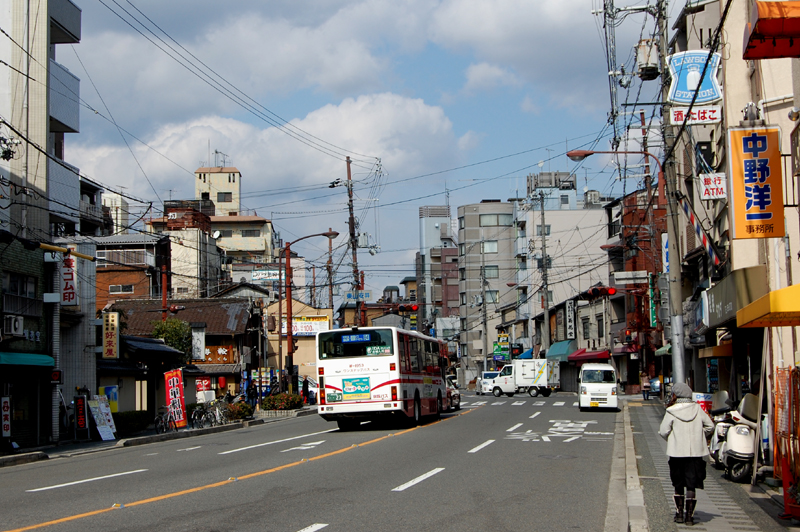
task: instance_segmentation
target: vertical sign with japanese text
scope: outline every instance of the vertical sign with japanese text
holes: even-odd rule
[[[185,413],[185,406],[183,378],[181,369],[176,369],[164,373],[166,400],[166,405],[171,408],[175,417],[176,424],[178,428],[183,428],[187,426],[187,419]]]
[[[76,259],[70,255],[65,255],[61,266],[60,279],[61,305],[68,306],[75,306],[79,304],[78,297],[78,289],[77,268]],[[72,250],[76,250],[76,246],[66,246]]]
[[[11,412],[10,397],[5,396],[0,398],[0,417],[2,428],[2,438],[9,438],[11,435]]]
[[[780,143],[780,130],[777,126],[753,128],[731,128],[728,132],[730,191],[732,238],[737,239],[745,239],[779,237],[784,237],[783,185]]]
[[[103,346],[102,359],[119,359],[119,312],[107,312],[103,314]]]
[[[576,338],[575,323],[575,301],[570,299],[570,300],[565,301],[565,305],[566,311],[565,315],[566,331],[566,339],[571,340]]]

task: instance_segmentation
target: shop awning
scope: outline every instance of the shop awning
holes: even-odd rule
[[[744,27],[744,40],[743,59],[750,60],[792,57],[800,57],[800,40],[795,44],[795,38],[800,38],[800,1],[756,1],[752,10],[751,19]]]
[[[592,360],[609,359],[611,355],[610,351],[606,350],[602,351],[588,351],[584,348],[576,351],[568,356],[568,362],[584,362]]]
[[[525,351],[517,358],[522,359],[533,359],[533,349],[529,349]]]
[[[785,287],[779,290],[772,291],[739,310],[736,314],[737,326],[741,328],[796,326],[800,325],[800,284]]]
[[[705,348],[699,350],[698,357],[699,359],[707,358],[711,358],[732,357],[732,344],[729,343],[718,346],[709,347]]]
[[[672,353],[671,348],[671,344],[669,344],[657,349],[655,352],[655,356],[660,356],[671,355]]]
[[[626,344],[622,344],[614,347],[613,352],[614,355],[622,355],[630,353],[638,353],[638,346]]]
[[[556,342],[547,350],[545,358],[548,360],[554,360],[560,362],[568,362],[568,356],[575,351],[576,344],[575,340],[568,340],[566,341]]]
[[[16,365],[35,366],[54,367],[54,360],[51,356],[38,354],[0,352],[0,365]]]

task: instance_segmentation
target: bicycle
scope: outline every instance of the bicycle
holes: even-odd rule
[[[156,434],[160,434],[169,431],[173,431],[177,432],[177,427],[176,418],[174,412],[174,400],[168,407],[160,407],[160,411],[166,409],[166,412],[157,415],[154,422]]]
[[[215,423],[220,425],[225,424],[229,421],[229,414],[228,403],[221,399],[215,401],[210,404]]]
[[[202,405],[197,405],[191,415],[190,420],[192,428],[204,428],[206,417],[207,412]]]

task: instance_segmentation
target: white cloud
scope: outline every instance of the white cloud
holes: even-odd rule
[[[540,114],[541,110],[540,106],[536,104],[530,96],[526,95],[520,104],[520,108],[523,112],[535,114]]]
[[[496,65],[485,63],[471,64],[466,71],[466,76],[467,80],[463,91],[470,93],[489,90],[503,86],[518,86],[522,83],[513,73]]]

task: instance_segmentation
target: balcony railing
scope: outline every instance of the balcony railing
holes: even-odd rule
[[[121,249],[119,250],[100,250],[96,251],[97,267],[111,267],[121,265],[127,265],[131,266],[138,265],[143,265],[155,268],[156,263],[154,254],[145,250],[140,249],[128,250]]]
[[[80,80],[65,67],[50,59],[49,85],[50,105],[50,116],[63,126],[55,129],[64,132],[78,132],[80,127],[79,111],[80,89]]]
[[[80,213],[82,218],[90,219],[96,221],[102,221],[103,217],[102,207],[80,200]]]
[[[11,294],[3,294],[3,311],[7,314],[13,314],[34,317],[42,317],[43,305],[42,300],[33,299]]]

